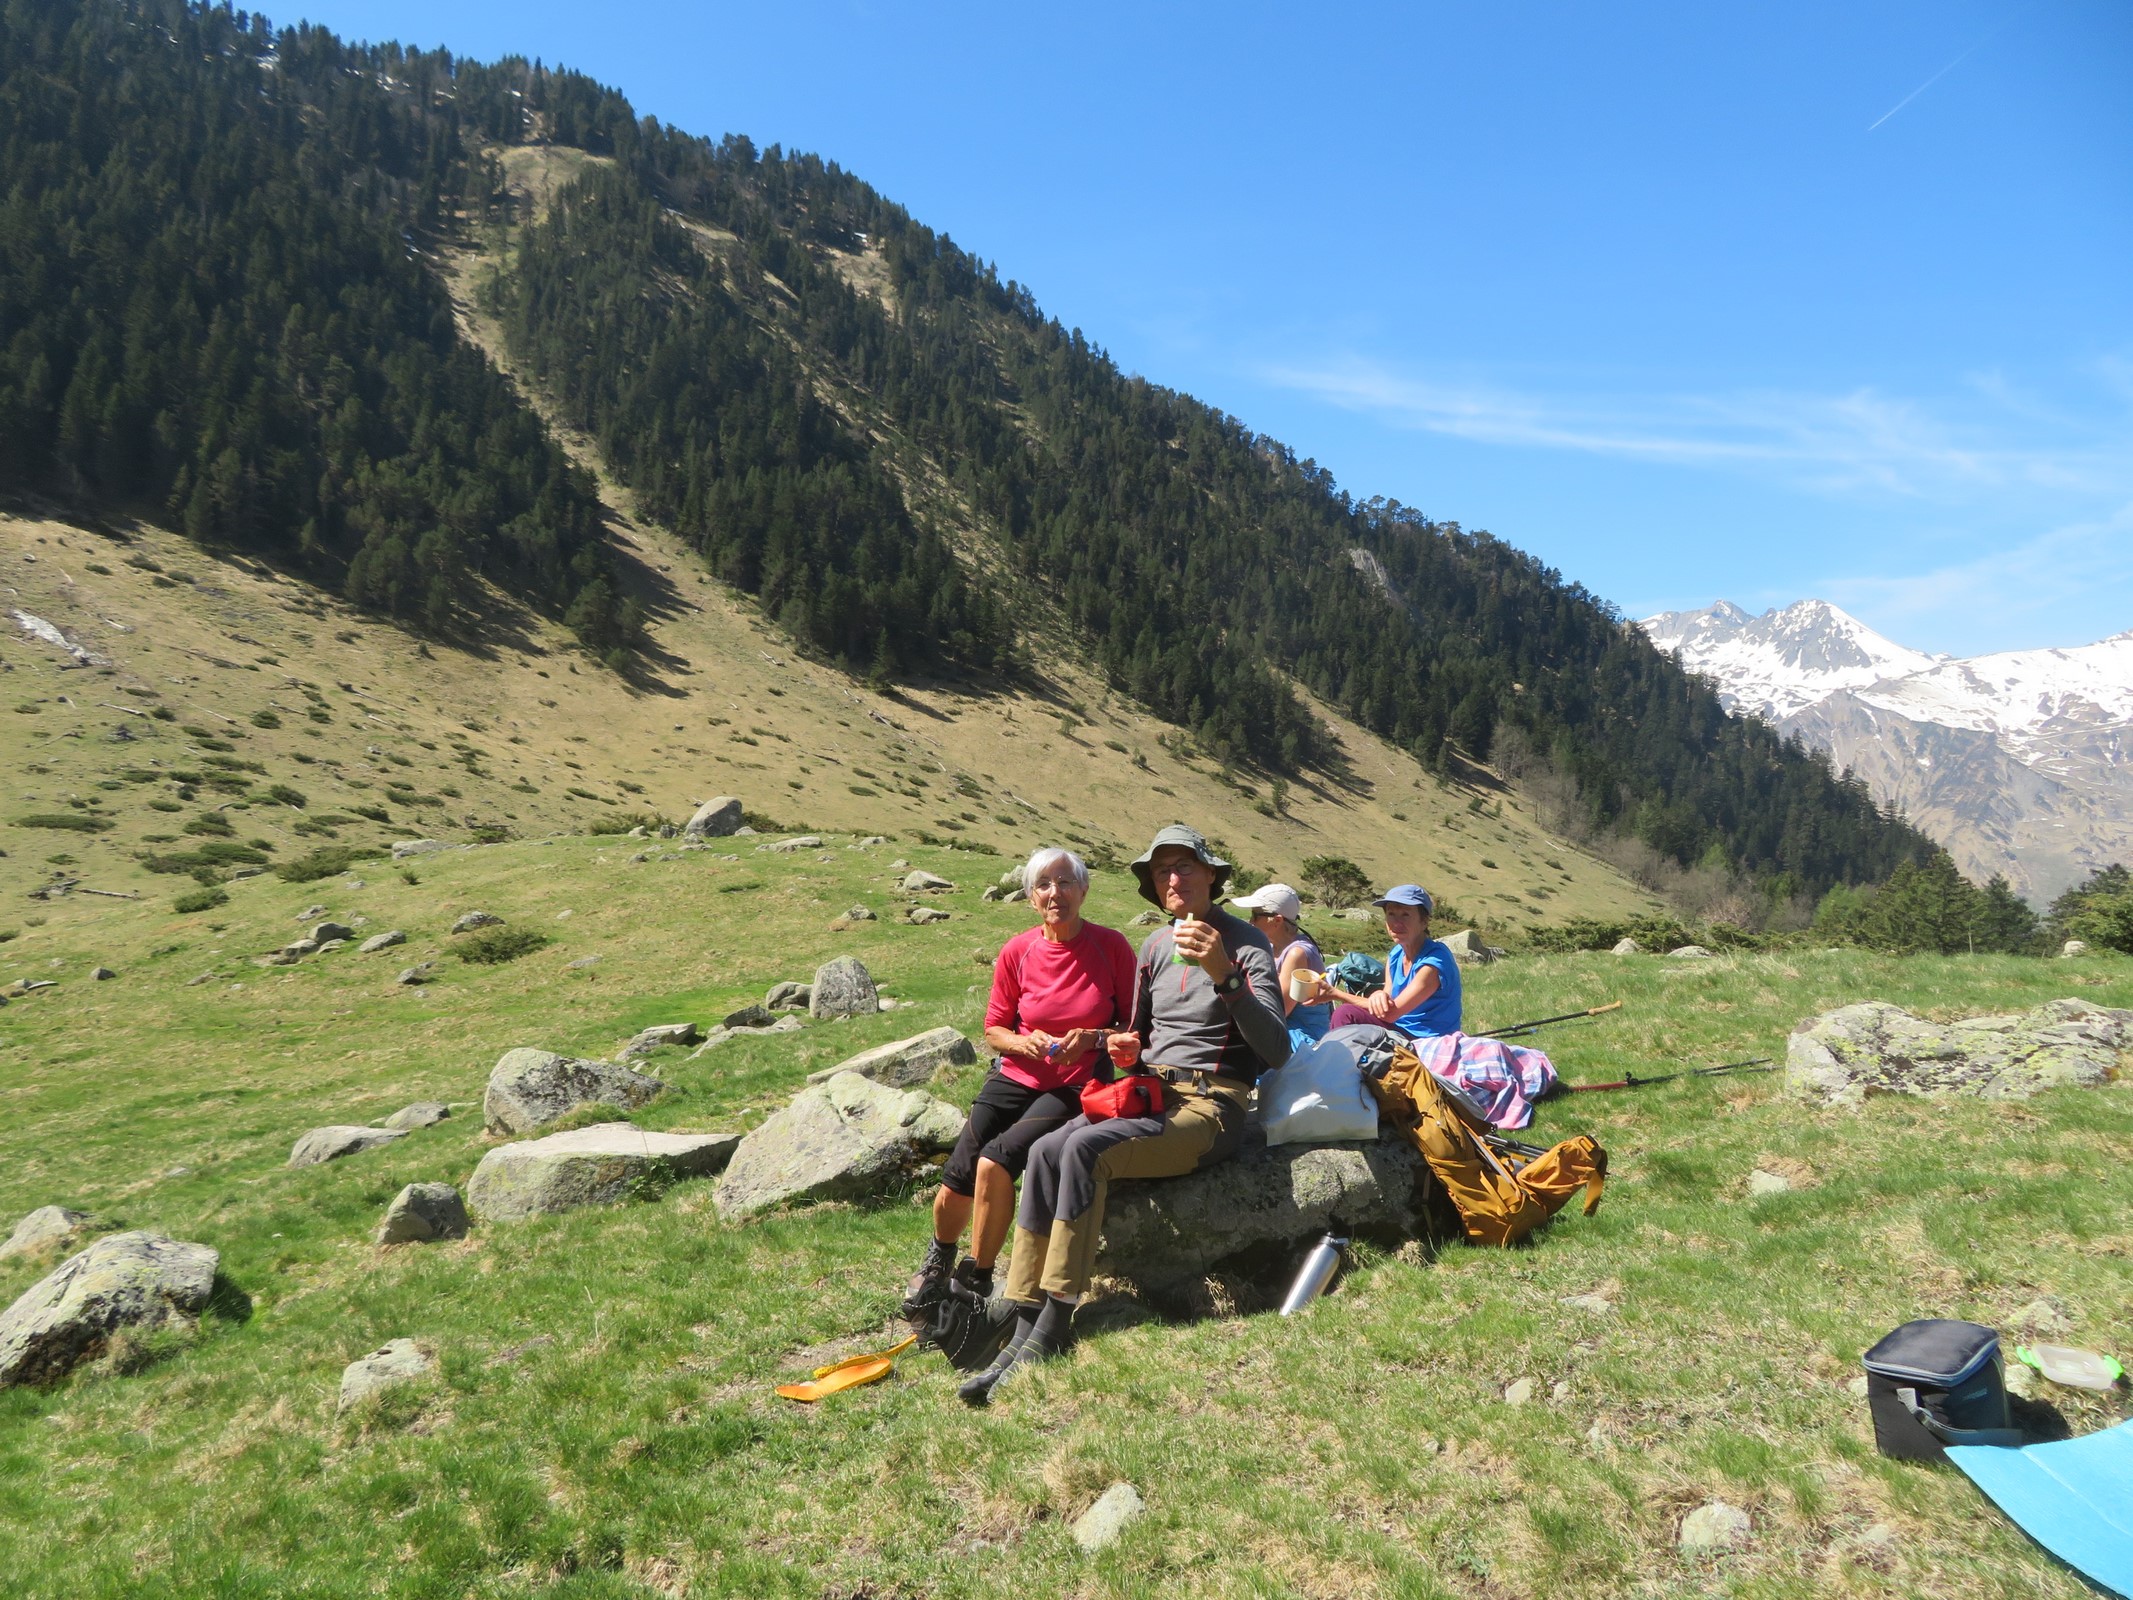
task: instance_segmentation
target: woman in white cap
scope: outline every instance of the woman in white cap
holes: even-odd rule
[[[1230,905],[1244,911],[1254,927],[1266,936],[1276,957],[1278,982],[1286,1010],[1286,1018],[1292,1044],[1300,1048],[1325,1036],[1334,1005],[1330,999],[1298,998],[1299,988],[1308,997],[1315,993],[1315,982],[1295,982],[1298,973],[1324,974],[1324,957],[1315,942],[1300,929],[1301,901],[1296,891],[1285,883],[1269,883],[1250,894],[1230,899]]]

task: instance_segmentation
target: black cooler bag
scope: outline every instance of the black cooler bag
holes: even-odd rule
[[[1964,1321],[1931,1319],[1910,1322],[1889,1333],[1862,1357],[1878,1451],[1892,1458],[1941,1461],[1945,1445],[2020,1446],[2024,1436],[2011,1425],[1998,1336],[1992,1329]]]

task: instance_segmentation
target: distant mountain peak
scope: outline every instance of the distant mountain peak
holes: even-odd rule
[[[1727,708],[1762,718],[1822,749],[1866,780],[1881,803],[1901,810],[1948,846],[1964,870],[1978,879],[2004,872],[2021,891],[2041,901],[2133,849],[2133,629],[2090,645],[2005,652],[1968,658],[1929,655],[1895,644],[1829,601],[1806,599],[1753,617],[1725,599],[1701,610],[1662,613],[1639,624],[1653,642],[1714,683]]]

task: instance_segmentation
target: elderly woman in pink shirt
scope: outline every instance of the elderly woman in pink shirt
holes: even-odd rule
[[[934,1206],[934,1239],[908,1290],[903,1314],[917,1320],[944,1293],[951,1274],[980,1296],[991,1294],[993,1269],[1015,1211],[1015,1187],[1035,1141],[1081,1113],[1080,1088],[1111,1071],[1100,1045],[1106,1030],[1130,1025],[1135,1006],[1136,955],[1124,935],[1081,917],[1090,879],[1085,864],[1069,850],[1046,846],[1033,853],[1023,870],[1023,884],[1041,921],[1008,942],[997,958],[983,1039],[998,1056],[971,1109],[967,1123],[943,1171]],[[971,1257],[958,1268],[954,1263],[965,1227],[972,1227]]]

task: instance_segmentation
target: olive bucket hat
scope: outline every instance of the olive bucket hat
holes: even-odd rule
[[[1152,858],[1157,850],[1170,845],[1185,848],[1213,870],[1215,876],[1211,894],[1216,901],[1221,898],[1232,869],[1231,864],[1212,853],[1204,836],[1186,824],[1170,824],[1160,830],[1143,853],[1130,864],[1144,898],[1160,909],[1162,901],[1155,889],[1151,869]]]

